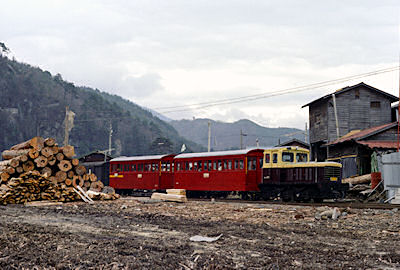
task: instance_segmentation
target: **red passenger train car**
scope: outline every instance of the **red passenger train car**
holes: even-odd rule
[[[200,195],[216,195],[225,196],[232,192],[240,192],[245,193],[253,191],[259,191],[258,185],[261,184],[263,159],[263,149],[249,149],[243,150],[212,152],[180,154],[174,157],[175,168],[174,177],[174,188],[187,190],[188,194],[193,196]]]
[[[111,160],[110,163],[110,186],[119,191],[125,191],[129,192],[134,191],[163,190],[173,188],[173,159],[174,155],[156,155],[154,156],[119,157]]]

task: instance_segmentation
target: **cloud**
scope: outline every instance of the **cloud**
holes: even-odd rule
[[[155,93],[161,90],[165,90],[161,84],[161,76],[157,74],[151,73],[150,74],[146,74],[138,76],[134,76],[130,75],[122,80],[118,88],[120,92],[123,96],[135,95],[133,96],[140,98],[144,97],[151,96]]]

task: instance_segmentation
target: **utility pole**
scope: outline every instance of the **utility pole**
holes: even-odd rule
[[[334,108],[334,112],[336,124],[336,128],[337,138],[338,140],[340,136],[339,131],[339,125],[337,111],[336,103],[336,99],[335,94],[332,94],[333,104]]]
[[[108,154],[111,155],[112,147],[111,149],[112,145],[112,132],[113,134],[112,123],[110,119],[109,135],[109,147]]]
[[[208,152],[210,152],[211,140],[211,121],[208,121]]]
[[[247,134],[244,134],[241,128],[240,133],[240,149],[243,149],[243,136],[247,136]]]
[[[69,110],[69,106],[66,106],[66,111],[64,124],[65,124],[64,141],[64,146],[68,145],[69,139],[69,130],[68,126],[69,118],[68,120]]]
[[[256,145],[258,149],[259,147],[259,140],[260,139],[256,138]]]
[[[305,143],[308,143],[308,132],[307,121],[305,124],[305,134],[304,132],[305,138]]]

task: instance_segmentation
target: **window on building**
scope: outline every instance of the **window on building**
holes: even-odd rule
[[[372,108],[380,108],[380,101],[371,101],[370,106]]]
[[[355,99],[359,99],[360,97],[360,93],[359,89],[356,89],[355,92]]]

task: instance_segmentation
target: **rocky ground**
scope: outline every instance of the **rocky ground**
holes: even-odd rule
[[[179,203],[159,202],[151,203],[147,200],[132,198],[126,198],[115,201],[107,202],[97,202],[93,205],[81,203],[68,203],[61,205],[34,206],[9,205],[0,207],[0,269],[7,269],[395,269],[400,268],[400,213],[396,210],[375,210],[339,209],[342,214],[335,220],[319,214],[329,209],[309,207],[262,204],[251,204],[208,202],[197,202]],[[216,236],[222,234],[221,238],[214,242],[196,242],[189,240],[193,235]]]

